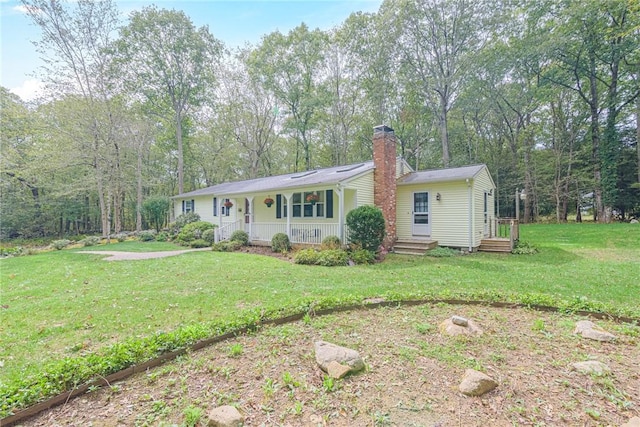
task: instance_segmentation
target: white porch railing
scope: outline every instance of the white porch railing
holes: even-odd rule
[[[230,238],[234,231],[239,230],[244,230],[244,219],[240,219],[234,222],[229,223],[215,229],[215,242],[217,243],[221,241],[227,240]]]
[[[339,229],[338,224],[314,223],[292,223],[289,236],[291,243],[306,244],[320,244],[324,238],[331,235],[338,236]],[[251,226],[251,240],[260,241],[270,241],[275,233],[283,233],[287,234],[287,223],[253,223]]]

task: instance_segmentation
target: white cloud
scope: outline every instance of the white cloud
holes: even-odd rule
[[[45,87],[44,83],[38,80],[34,79],[30,79],[23,81],[22,86],[11,88],[10,91],[15,94],[19,96],[22,100],[27,102],[35,99],[38,97],[43,95],[43,91]]]

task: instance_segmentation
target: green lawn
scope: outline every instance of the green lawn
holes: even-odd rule
[[[537,302],[567,307],[589,307],[640,317],[640,226],[628,224],[572,224],[568,225],[530,225],[521,227],[521,238],[537,246],[541,252],[535,255],[476,254],[449,258],[410,257],[389,255],[384,263],[368,266],[330,268],[293,265],[276,258],[240,253],[196,252],[173,257],[138,261],[104,262],[101,255],[79,254],[77,249],[0,260],[1,307],[0,338],[0,385],[6,385],[37,372],[44,362],[92,353],[130,338],[140,338],[197,324],[236,318],[247,311],[270,313],[282,307],[292,311],[316,301],[352,301],[379,296],[398,298],[467,296],[473,298]],[[172,244],[127,242],[85,249],[135,251],[180,249]]]

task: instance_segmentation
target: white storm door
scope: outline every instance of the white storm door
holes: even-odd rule
[[[413,222],[412,233],[416,236],[430,236],[431,232],[430,215],[429,192],[415,192],[413,195]]]

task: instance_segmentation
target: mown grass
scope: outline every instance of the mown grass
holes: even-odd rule
[[[8,384],[37,372],[45,362],[94,352],[131,338],[144,338],[159,332],[176,330],[190,325],[236,318],[246,311],[271,313],[281,309],[294,310],[320,300],[355,301],[371,297],[401,298],[466,296],[476,298],[561,305],[567,307],[600,309],[640,317],[640,226],[627,224],[574,224],[568,225],[530,225],[521,227],[521,238],[537,246],[541,253],[526,256],[483,254],[446,258],[412,257],[390,255],[384,263],[368,266],[326,268],[296,265],[274,258],[241,253],[197,252],[167,258],[136,261],[104,262],[101,255],[78,254],[78,249],[0,260],[1,312],[0,384]],[[175,250],[177,246],[166,243],[125,242],[85,249],[134,251]]]

